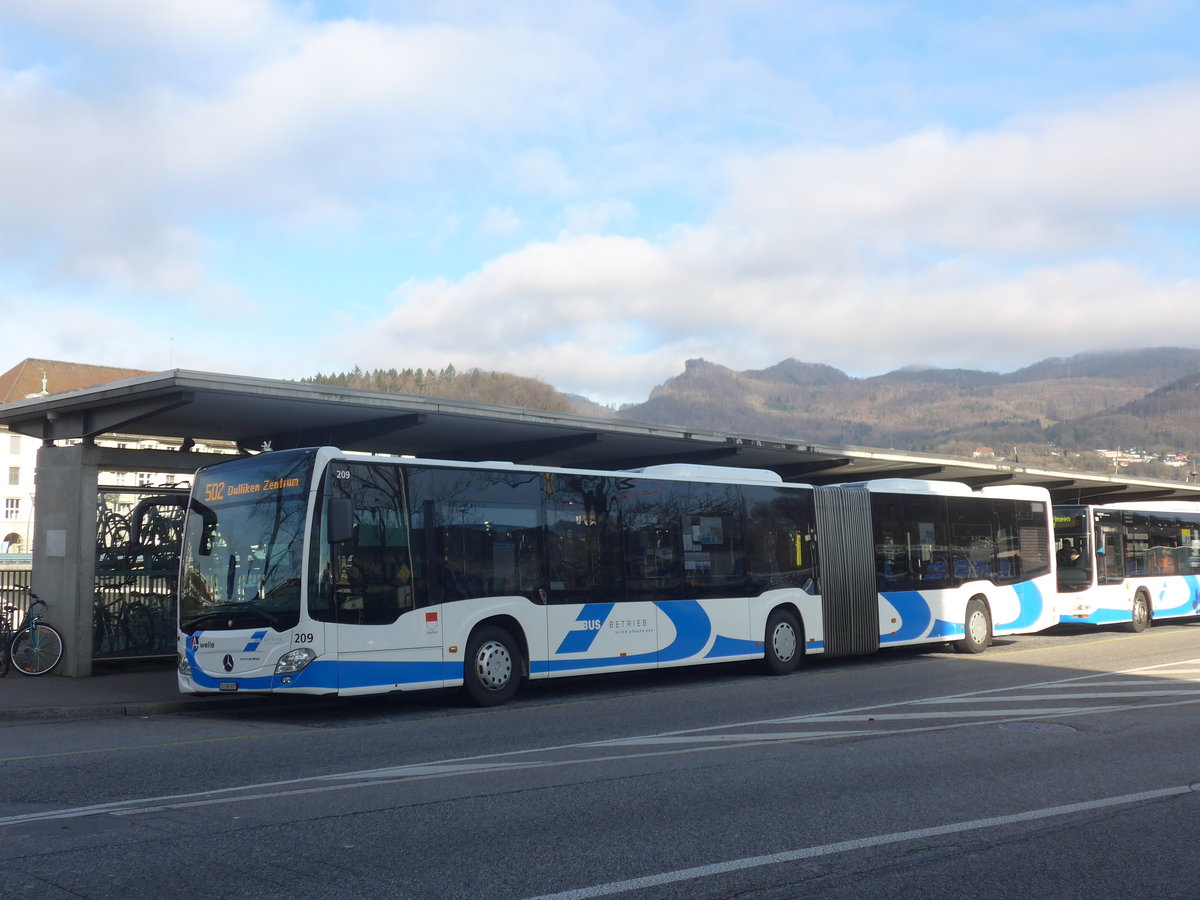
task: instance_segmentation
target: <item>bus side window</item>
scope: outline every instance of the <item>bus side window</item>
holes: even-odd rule
[[[798,586],[811,593],[816,593],[816,575],[817,549],[813,536],[814,506],[811,492],[755,485],[741,488],[746,507],[745,550],[745,563],[748,594],[753,594],[778,586]]]
[[[532,474],[415,467],[407,469],[414,560],[417,564],[418,604],[425,605],[491,596],[524,596],[531,599],[539,597],[544,586],[543,559],[545,535],[541,516],[544,478]]]
[[[684,573],[684,597],[691,598],[742,596],[745,592],[745,575],[741,493],[736,486],[691,484],[689,488],[686,511],[683,516],[682,538]]]
[[[354,503],[353,539],[339,545],[339,557],[342,563],[335,595],[338,621],[350,624],[375,625],[394,623],[401,613],[414,606],[413,575],[405,510],[405,493],[400,469],[383,465],[364,463],[351,466]]]
[[[545,535],[548,578],[548,600],[553,603],[622,602],[635,590],[633,581],[623,569],[621,517],[628,514],[617,493],[617,482],[611,478],[596,476],[554,475],[547,486]],[[661,545],[673,546],[673,536],[663,532],[655,539],[648,536],[646,547],[628,547],[627,554],[636,556],[648,569],[671,565],[675,557]]]

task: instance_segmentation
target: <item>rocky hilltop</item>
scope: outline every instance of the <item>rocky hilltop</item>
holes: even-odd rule
[[[1087,455],[1100,448],[1139,448],[1147,456],[1194,455],[1200,438],[1200,351],[1178,348],[1155,348],[1131,351],[1099,352],[1045,360],[1011,373],[912,366],[877,376],[856,379],[835,368],[789,359],[764,369],[738,372],[701,359],[687,361],[684,372],[654,389],[646,402],[623,406],[616,413],[622,419],[825,443],[930,452],[959,456],[979,455],[1041,457],[1060,466],[1070,457],[1078,467],[1100,471],[1112,464]],[[1143,473],[1157,477],[1174,477],[1168,469]]]

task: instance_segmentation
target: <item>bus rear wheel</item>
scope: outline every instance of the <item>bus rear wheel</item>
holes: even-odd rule
[[[964,630],[964,638],[956,643],[956,648],[959,652],[975,654],[982,653],[992,642],[992,626],[988,609],[982,600],[976,597],[968,602],[965,613]]]
[[[520,685],[522,669],[522,657],[516,641],[508,631],[497,626],[485,626],[474,633],[468,643],[464,669],[464,684],[467,694],[474,703],[481,706],[495,706],[505,704],[514,697]]]
[[[776,675],[784,675],[795,671],[803,660],[804,650],[801,626],[793,613],[786,609],[775,609],[768,618],[765,635],[765,649],[764,660],[769,673]]]
[[[1143,632],[1150,622],[1150,613],[1149,602],[1146,594],[1140,591],[1135,596],[1133,603],[1131,620],[1126,626],[1129,632],[1138,633]]]

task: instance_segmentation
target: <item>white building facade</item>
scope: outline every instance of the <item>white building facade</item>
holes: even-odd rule
[[[13,433],[0,425],[0,476],[2,483],[3,508],[0,512],[0,555],[21,554],[30,554],[33,525],[36,457],[40,442],[36,439]]]

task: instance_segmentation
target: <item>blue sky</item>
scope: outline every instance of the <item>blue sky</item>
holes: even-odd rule
[[[152,369],[183,368],[287,379],[359,367],[476,367],[524,374],[604,403],[637,402],[696,356],[742,371],[793,357],[868,376],[912,364],[1011,370],[1046,357],[1119,347],[1200,346],[1200,53],[1200,6],[1191,3],[639,2],[285,2],[262,0],[6,0],[0,7],[0,289],[9,366],[28,356]]]

